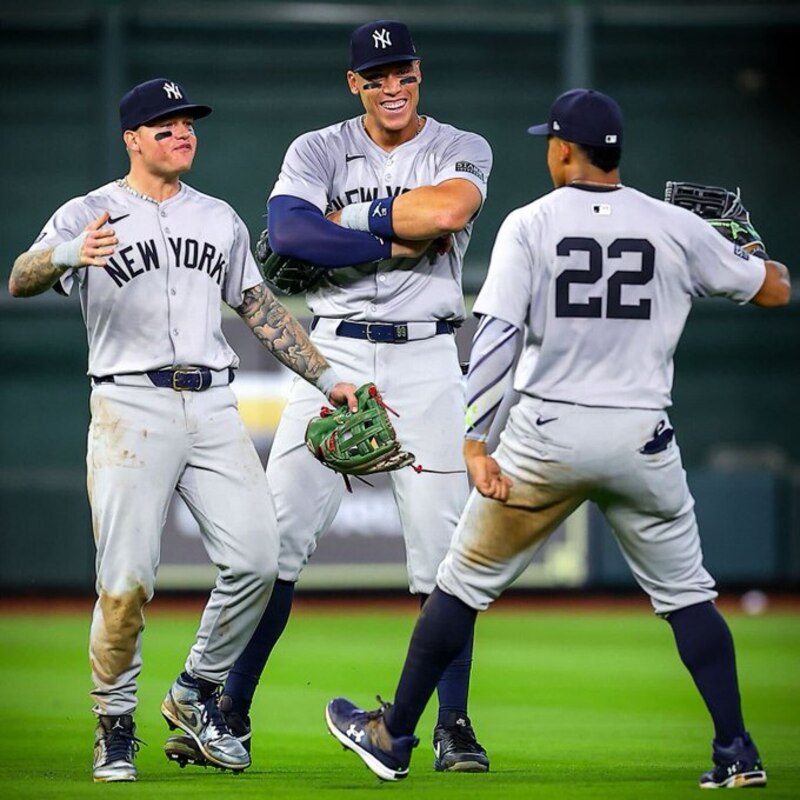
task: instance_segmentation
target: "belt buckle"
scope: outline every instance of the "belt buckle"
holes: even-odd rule
[[[368,342],[375,343],[379,343],[384,340],[372,338],[371,330],[373,326],[380,326],[382,323],[365,322],[365,335]]]
[[[203,388],[203,375],[200,368],[180,368],[173,370],[172,377],[171,388],[175,391],[201,391]],[[184,381],[189,377],[196,378],[196,385],[191,385]]]

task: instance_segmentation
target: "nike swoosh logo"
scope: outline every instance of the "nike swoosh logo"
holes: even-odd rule
[[[110,218],[106,221],[110,224],[114,224],[119,221],[126,218],[126,217],[130,216],[130,213],[127,213],[114,218],[112,217],[108,217]]]
[[[436,758],[439,758],[441,754],[441,742],[437,742],[434,747],[434,753]]]
[[[361,154],[349,155],[351,154],[346,154],[346,163],[348,163],[353,160],[366,158],[365,157],[365,155]]]
[[[558,419],[557,417],[547,418],[537,417],[536,424],[539,425],[543,425]]]

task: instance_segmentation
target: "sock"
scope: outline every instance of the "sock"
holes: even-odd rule
[[[225,683],[224,694],[229,695],[232,701],[232,709],[246,717],[249,713],[255,691],[270,654],[286,627],[290,614],[295,586],[294,582],[276,579],[270,599],[260,621],[243,652],[239,656],[231,670]]]
[[[725,620],[711,602],[706,602],[684,608],[670,614],[667,619],[672,628],[681,659],[689,671],[711,715],[715,730],[715,741],[722,746],[729,746],[737,736],[744,736],[745,730],[742,715],[735,660],[735,654],[732,636]]]
[[[467,716],[467,706],[473,654],[474,628],[463,648],[447,666],[437,684],[437,690],[439,705],[437,724],[444,724],[448,717],[455,713]],[[423,606],[427,599],[428,595],[420,595],[420,605]]]
[[[219,685],[207,680],[193,676],[184,670],[179,676],[178,681],[186,687],[195,688],[199,690],[201,700],[207,700],[217,689]]]
[[[437,684],[451,661],[462,652],[473,634],[477,612],[455,597],[436,588],[424,604],[412,635],[406,659],[396,692],[394,702],[385,719],[386,726],[393,735],[408,735],[412,734]]]

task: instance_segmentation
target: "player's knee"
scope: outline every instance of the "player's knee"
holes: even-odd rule
[[[264,542],[259,542],[240,554],[230,562],[226,571],[231,579],[239,583],[252,586],[262,584],[271,586],[277,577],[278,572],[277,547],[273,547]]]
[[[278,575],[278,566],[276,553],[265,553],[248,561],[246,573],[250,575],[254,581],[271,586],[274,582]]]

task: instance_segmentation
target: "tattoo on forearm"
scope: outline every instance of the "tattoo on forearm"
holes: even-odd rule
[[[30,296],[42,293],[53,286],[60,277],[64,274],[64,270],[54,266],[51,261],[53,248],[23,253],[16,260],[12,269],[11,280],[18,296]]]
[[[264,283],[245,291],[243,302],[236,310],[264,346],[272,352],[281,363],[313,384],[329,365],[310,340],[304,328],[275,297]]]

